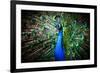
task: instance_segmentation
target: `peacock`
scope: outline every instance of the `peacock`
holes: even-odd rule
[[[54,53],[55,59],[56,61],[60,61],[65,60],[65,56],[64,51],[65,53],[63,45],[63,39],[62,41],[63,37],[63,32],[61,24],[61,20],[60,16],[56,16],[55,18],[56,22],[55,23],[56,27],[58,30],[58,34],[55,50],[54,48]]]

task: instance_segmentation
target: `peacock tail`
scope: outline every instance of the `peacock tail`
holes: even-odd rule
[[[90,58],[90,20],[90,15],[87,13],[80,13],[62,12],[44,11],[36,11],[26,10],[22,10],[21,13],[21,47],[21,62],[37,62],[52,61],[56,61],[61,60],[59,61],[68,60],[85,60]],[[56,15],[60,15],[61,17],[61,21],[62,31],[58,31],[55,25],[56,22],[55,17]],[[59,48],[61,49],[56,49]]]

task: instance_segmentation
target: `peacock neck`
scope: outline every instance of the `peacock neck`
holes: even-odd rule
[[[58,36],[55,49],[55,60],[65,60],[65,56],[64,51],[62,37],[63,39],[63,33],[61,29],[58,34]]]

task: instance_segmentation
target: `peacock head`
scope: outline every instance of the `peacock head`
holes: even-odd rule
[[[61,17],[62,16],[59,15],[55,16],[55,21],[56,19],[55,24],[55,25],[58,30],[61,30],[62,28],[61,21]]]

